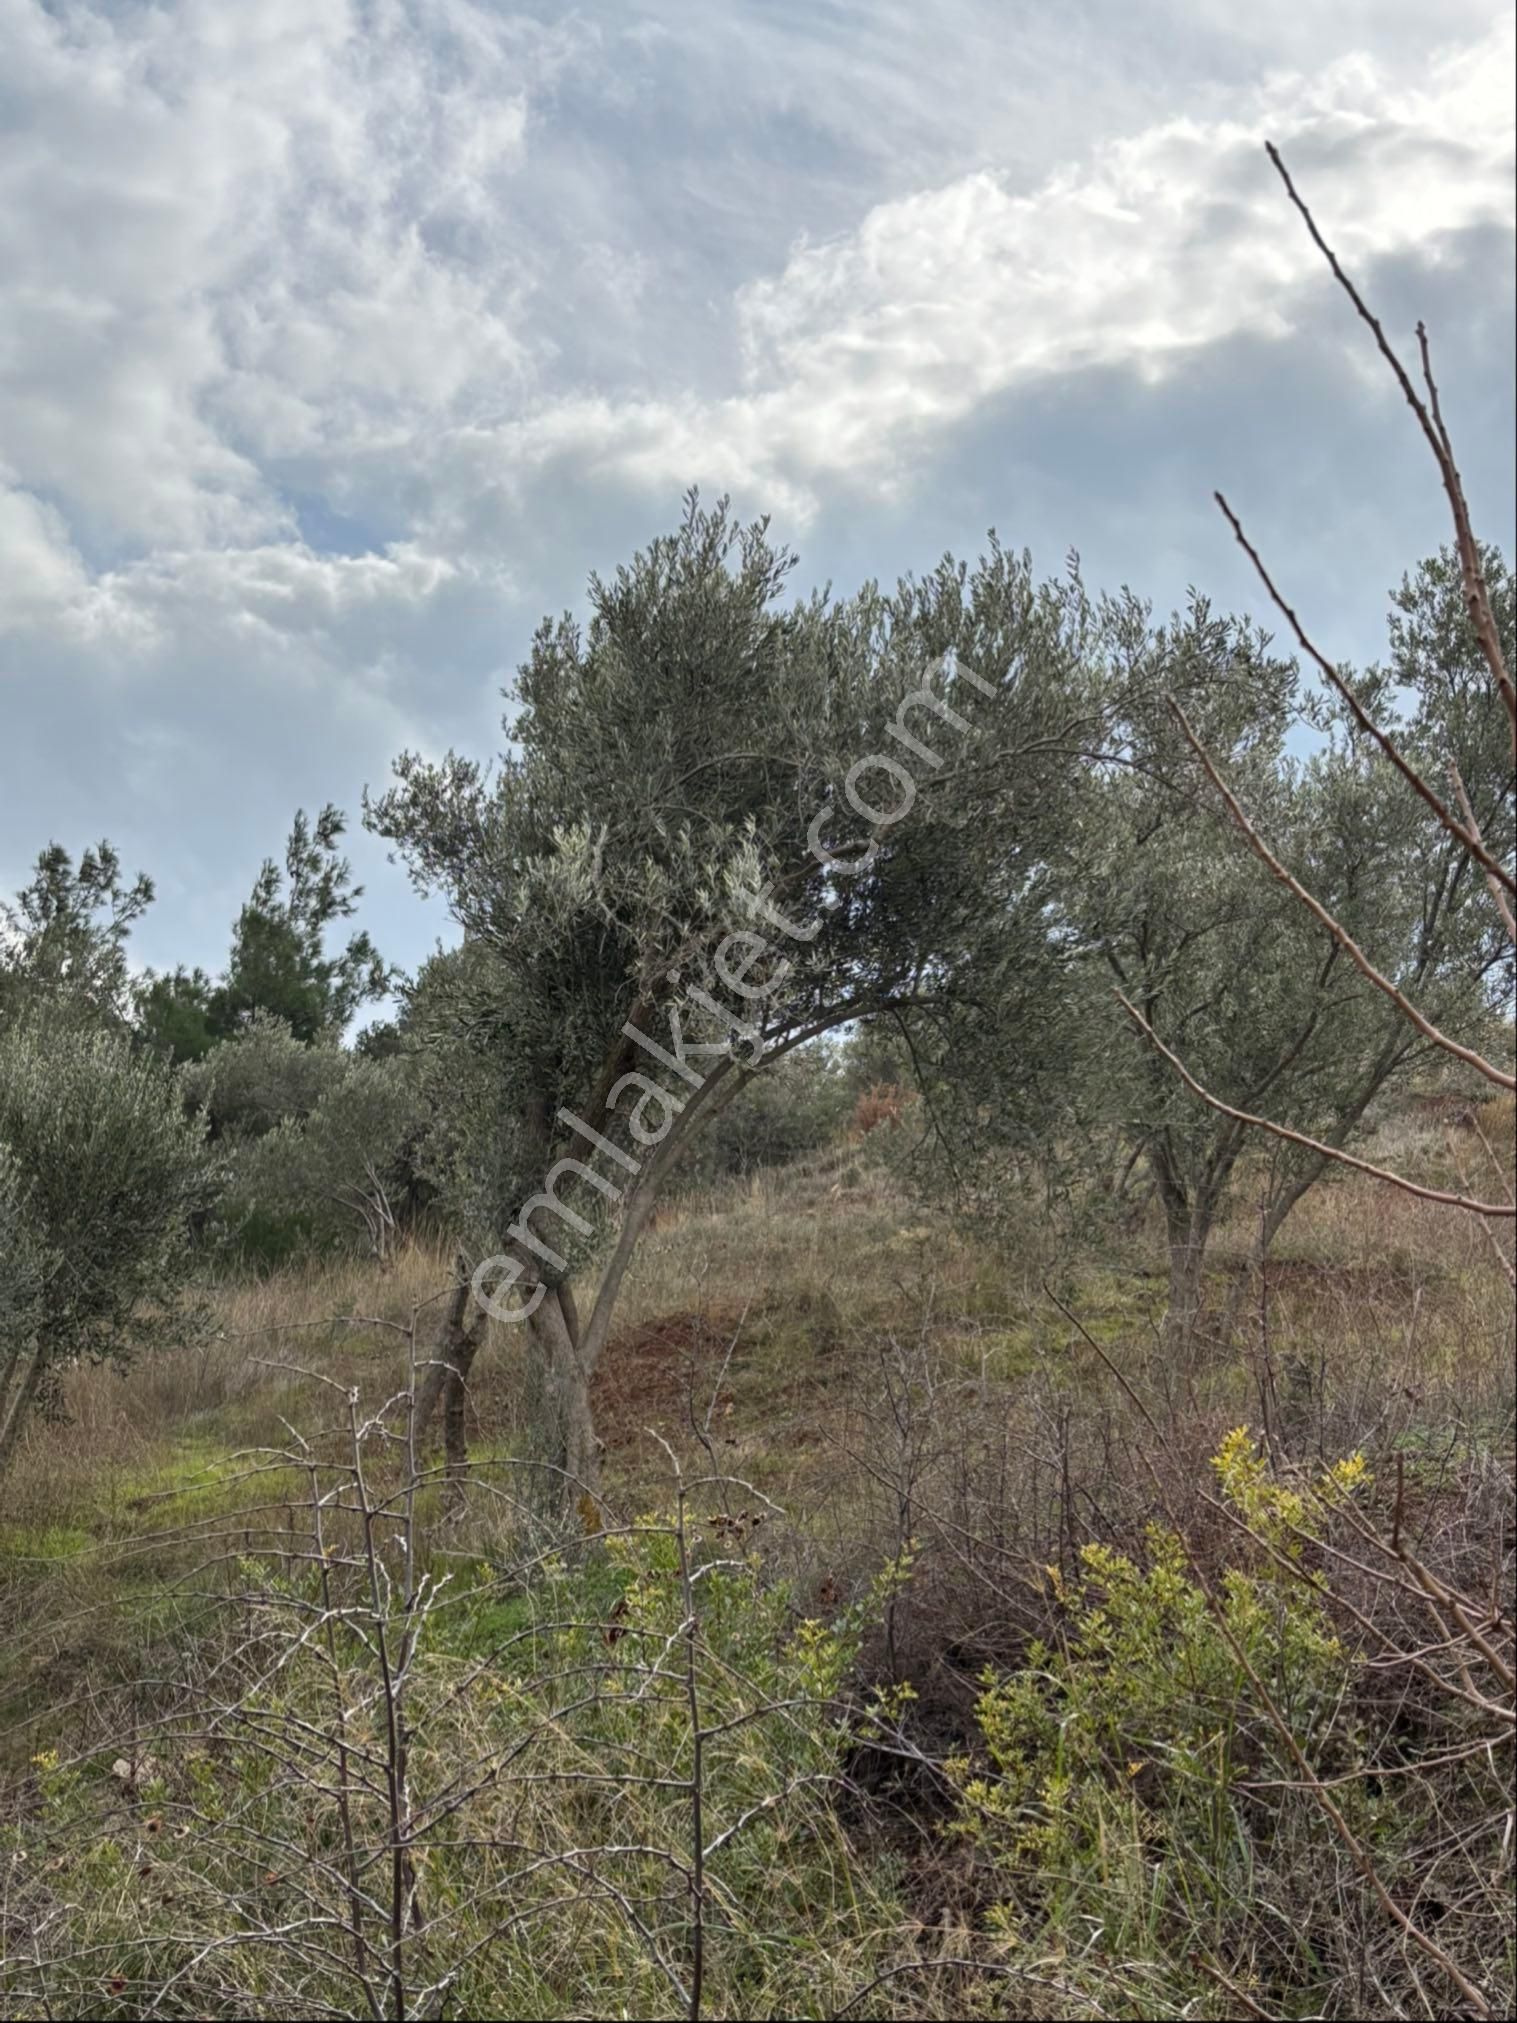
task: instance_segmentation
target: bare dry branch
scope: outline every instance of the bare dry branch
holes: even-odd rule
[[[1517,896],[1517,881],[1450,810],[1401,752],[1392,738],[1374,720],[1339,671],[1310,638],[1295,611],[1276,586],[1262,559],[1220,490],[1213,495],[1271,599],[1290,625],[1300,647],[1310,656],[1347,703],[1359,727],[1377,743],[1412,788],[1425,801],[1448,832],[1479,862],[1489,877],[1494,877],[1510,892]]]
[[[1498,881],[1487,871],[1487,882],[1508,937],[1517,945],[1517,919]],[[1450,774],[1466,823],[1472,833],[1484,843],[1476,817],[1457,764],[1450,761]]]
[[[1517,1091],[1517,1077],[1503,1072],[1474,1049],[1457,1042],[1428,1020],[1392,981],[1375,966],[1336,917],[1303,886],[1269,848],[1243,808],[1173,695],[1165,699],[1198,759],[1225,802],[1233,821],[1273,876],[1291,892],[1335,938],[1364,976],[1391,1000],[1406,1019],[1429,1040],[1504,1089]]]
[[[1120,990],[1113,992],[1133,1020],[1196,1095],[1213,1108],[1243,1124],[1263,1130],[1395,1186],[1422,1199],[1438,1202],[1486,1217],[1513,1219],[1517,1212],[1511,1205],[1480,1201],[1455,1192],[1428,1187],[1270,1119],[1237,1109],[1211,1094],[1164,1043],[1131,1001]]]
[[[1425,325],[1419,322],[1417,331],[1423,376],[1429,399],[1424,403],[1377,319],[1322,234],[1309,207],[1300,196],[1277,148],[1267,141],[1265,149],[1301,219],[1357,313],[1373,333],[1379,351],[1389,365],[1435,456],[1453,518],[1469,616],[1513,724],[1514,745],[1517,749],[1517,689],[1506,666],[1449,434],[1444,424],[1437,387],[1431,370],[1430,349]]]

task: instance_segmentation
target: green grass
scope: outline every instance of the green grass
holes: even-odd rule
[[[89,1550],[93,1542],[90,1534],[81,1527],[63,1524],[28,1525],[9,1523],[0,1525],[0,1560],[8,1569],[29,1565],[46,1566],[68,1561]]]

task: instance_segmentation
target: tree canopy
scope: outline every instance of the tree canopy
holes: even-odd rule
[[[119,855],[107,840],[83,851],[77,863],[55,842],[38,854],[32,878],[12,902],[0,901],[0,1015],[15,1014],[26,1005],[46,1006],[53,1017],[86,1017],[115,1023],[125,1019],[130,1005],[127,944],[132,928],[154,899],[153,882],[143,873],[128,882]]]
[[[0,1468],[7,1461],[32,1406],[52,1399],[61,1368],[81,1358],[127,1363],[138,1349],[173,1339],[180,1296],[193,1268],[192,1221],[209,1199],[211,1176],[202,1150],[202,1126],[186,1118],[172,1075],[132,1046],[124,1034],[80,1023],[30,1016],[8,1021],[0,1031],[0,1283]]]
[[[303,1044],[340,1037],[363,1004],[385,997],[395,980],[366,932],[353,933],[336,951],[328,952],[328,930],[355,912],[364,888],[353,883],[350,865],[339,849],[346,818],[330,803],[312,820],[300,809],[294,818],[282,862],[266,858],[235,923],[225,972],[215,981],[198,966],[148,978],[137,994],[137,1023],[147,1042],[171,1060],[196,1061],[261,1016],[276,1018]]]

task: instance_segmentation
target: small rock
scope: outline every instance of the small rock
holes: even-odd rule
[[[159,1778],[163,1769],[156,1758],[145,1754],[136,1761],[135,1765],[125,1757],[117,1758],[111,1767],[111,1774],[127,1791],[132,1791]]]

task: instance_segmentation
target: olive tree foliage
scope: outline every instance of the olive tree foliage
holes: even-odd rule
[[[1037,584],[1026,561],[994,546],[973,570],[947,561],[927,578],[841,600],[787,595],[794,559],[769,541],[766,523],[743,526],[691,498],[681,527],[590,588],[589,621],[545,622],[509,698],[508,747],[493,771],[456,753],[436,765],[407,755],[366,819],[402,853],[418,883],[447,893],[466,943],[420,979],[412,1021],[447,1101],[453,1198],[465,1207],[477,1291],[502,1313],[518,1302],[551,1465],[593,1490],[598,1467],[588,1393],[627,1264],[662,1184],[694,1136],[762,1068],[846,1021],[891,1006],[949,1000],[970,952],[1041,937],[1047,831],[1059,822],[1076,753],[1097,737],[1102,700],[1087,650],[1096,617],[1077,580]],[[602,1267],[587,1298],[575,1290],[592,1256]]]
[[[359,1245],[382,1266],[389,1264],[404,1234],[430,1115],[414,1061],[405,1055],[373,1060],[345,1054],[336,1056],[341,1070],[305,1112],[289,1114],[247,1148],[237,1167],[236,1198],[246,1207],[299,1217],[305,1233],[318,1245]]]
[[[336,1044],[309,1045],[297,1037],[287,1022],[271,1012],[254,1013],[239,1034],[180,1070],[180,1085],[188,1109],[204,1116],[212,1139],[237,1143],[259,1138],[287,1121],[305,1118],[314,1110],[324,1094],[338,1084],[346,1071],[345,1056]]]
[[[1362,730],[1342,698],[1327,697],[1328,745],[1309,767],[1306,818],[1313,825],[1300,878],[1394,987],[1451,1036],[1478,1043],[1492,1020],[1510,1020],[1513,1004],[1512,948],[1471,855],[1412,793],[1389,758]],[[1387,660],[1357,686],[1410,764],[1441,781],[1455,771],[1481,829],[1510,870],[1514,843],[1514,791],[1510,723],[1467,612],[1457,556],[1448,550],[1426,561],[1393,595]],[[1315,1152],[1288,1143],[1275,1152],[1260,1234],[1266,1248],[1297,1201],[1332,1165],[1331,1151],[1347,1144],[1374,1098],[1397,1078],[1443,1059],[1442,1051],[1389,996],[1356,975],[1355,1018],[1344,1026],[1341,1071],[1307,1094],[1307,1128],[1329,1149]],[[1510,662],[1514,646],[1514,586],[1511,571],[1497,551],[1486,549],[1482,562],[1501,648]],[[1314,920],[1314,950],[1328,930]]]
[[[1321,951],[1311,948],[1312,926],[1283,893],[1261,892],[1247,853],[1197,789],[1189,749],[1163,698],[1186,668],[1202,667],[1209,679],[1187,682],[1188,710],[1269,814],[1286,848],[1299,853],[1314,832],[1305,812],[1316,795],[1284,747],[1300,703],[1295,667],[1272,659],[1252,628],[1197,606],[1148,641],[1158,679],[1124,730],[1122,764],[1093,773],[1063,864],[1062,911],[1091,957],[1083,975],[1090,1028],[1105,1050],[1106,1073],[1080,1090],[1077,1104],[1093,1127],[1113,1130],[1126,1178],[1137,1164],[1145,1167],[1163,1208],[1169,1260],[1168,1332],[1175,1347],[1190,1341],[1208,1241],[1245,1140],[1230,1121],[1198,1113],[1157,1056],[1128,1030],[1112,989],[1121,989],[1176,1044],[1195,1050],[1244,1104],[1256,1107],[1288,1091],[1327,1090],[1358,1048],[1348,1026],[1363,993],[1326,936]],[[1362,851],[1347,876],[1368,870]]]
[[[1490,854],[1510,873],[1517,862],[1517,771],[1514,767],[1510,717],[1471,618],[1459,555],[1446,547],[1427,561],[1393,593],[1387,662],[1376,672],[1382,724],[1411,763],[1445,786],[1457,775]],[[1420,810],[1430,878],[1457,893],[1462,941],[1470,960],[1492,980],[1492,1003],[1510,1005],[1513,991],[1511,943],[1500,921],[1470,889],[1480,872],[1460,843]],[[1517,580],[1509,562],[1494,545],[1474,543],[1495,643],[1508,666],[1517,651]]]
[[[1370,755],[1365,768],[1404,796],[1400,822],[1389,816],[1387,829],[1405,848],[1376,866],[1376,886],[1403,932],[1385,931],[1386,952],[1371,942],[1331,888],[1297,875],[1202,733],[1175,711],[1199,769],[1239,835],[1266,869],[1379,996],[1383,1030],[1374,1070],[1422,1052],[1510,1095],[1517,1083],[1512,1068],[1512,1008],[1517,979],[1517,842],[1512,821],[1517,790],[1517,684],[1513,684],[1513,583],[1509,564],[1476,537],[1439,390],[1426,325],[1416,325],[1420,386],[1326,239],[1273,144],[1266,143],[1268,157],[1315,245],[1391,373],[1435,461],[1452,522],[1452,543],[1394,595],[1390,667],[1356,685],[1325,655],[1279,588],[1237,514],[1219,491],[1216,502],[1267,595],[1335,699],[1347,741]],[[1132,1023],[1209,1111],[1264,1138],[1296,1161],[1296,1193],[1329,1166],[1352,1165],[1388,1185],[1479,1217],[1508,1284],[1517,1286],[1517,1269],[1496,1233],[1517,1212],[1503,1174],[1502,1201],[1478,1197],[1457,1155],[1460,1189],[1434,1187],[1345,1151],[1341,1127],[1313,1132],[1297,1120],[1250,1112],[1230,1103],[1159,1035],[1137,1006],[1123,1002]],[[1448,1959],[1407,1924],[1426,1952]],[[1355,1121],[1357,1095],[1339,1110]],[[1480,1133],[1492,1165],[1502,1163]]]
[[[1046,935],[1030,966],[1000,981],[990,1016],[927,1023],[915,1012],[902,1021],[939,1157],[926,1163],[930,1183],[951,1182],[967,1208],[993,1220],[1017,1212],[1011,1178],[1038,1175],[1056,1195],[1115,1169],[1124,1188],[1143,1159],[1166,1196],[1178,1255],[1193,1224],[1210,1219],[1236,1152],[1194,1133],[1183,1101],[1126,1035],[1113,987],[1138,993],[1177,1028],[1206,1036],[1212,1055],[1249,1083],[1266,1078],[1290,1044],[1268,995],[1280,937],[1297,926],[1290,907],[1262,908],[1251,868],[1197,794],[1189,752],[1163,698],[1175,690],[1256,785],[1283,805],[1294,789],[1282,747],[1298,706],[1296,675],[1246,623],[1214,613],[1202,599],[1161,625],[1133,598],[1107,606],[1114,711],[1105,751],[1080,769],[1046,866]]]
[[[307,1045],[282,1018],[260,1011],[237,1035],[177,1072],[186,1109],[202,1118],[223,1156],[227,1182],[218,1215],[226,1240],[249,1256],[273,1259],[299,1248],[356,1245],[388,1264],[415,1202],[430,1110],[413,1053],[372,1057],[344,1050],[332,1038]]]
[[[47,1249],[43,1235],[29,1212],[27,1181],[9,1145],[0,1144],[0,1342],[4,1342],[7,1368],[15,1345],[30,1338],[38,1325],[47,1284],[59,1265],[56,1254]]]
[[[0,1338],[0,1469],[8,1462],[31,1409],[56,1403],[60,1371],[80,1358],[126,1365],[138,1350],[174,1339],[182,1319],[181,1296],[191,1271],[191,1221],[206,1201],[211,1181],[200,1125],[187,1118],[168,1071],[134,1052],[124,1035],[77,1022],[22,1017],[0,1027]]]
[[[1377,1094],[1430,1056],[1430,1045],[1350,959],[1342,943],[1278,881],[1261,880],[1253,851],[1195,761],[1192,735],[1206,748],[1285,866],[1325,904],[1377,968],[1451,1031],[1475,1032],[1511,987],[1501,939],[1467,855],[1429,816],[1332,695],[1310,687],[1254,627],[1195,602],[1165,626],[1125,619],[1130,667],[1105,758],[1084,771],[1055,851],[1048,951],[1060,974],[1029,1003],[1015,992],[1002,1000],[997,1021],[956,1024],[951,1044],[930,1055],[929,1086],[942,1113],[959,1124],[960,1176],[981,1187],[1016,1158],[1058,1183],[1128,1192],[1145,1178],[1163,1210],[1169,1265],[1167,1340],[1178,1350],[1189,1345],[1199,1309],[1208,1243],[1253,1135],[1240,1116],[1200,1105],[1122,1006],[1124,998],[1201,1083],[1235,1112],[1287,1116],[1327,1148],[1346,1144]],[[1398,595],[1390,664],[1366,684],[1396,717],[1404,748],[1442,764],[1455,755],[1483,822],[1511,831],[1511,771],[1501,713],[1461,610],[1458,578],[1439,557]],[[1274,1148],[1258,1204],[1261,1253],[1330,1162],[1330,1153],[1284,1142]],[[1058,995],[1064,1000],[1056,1045],[1030,1024]]]

